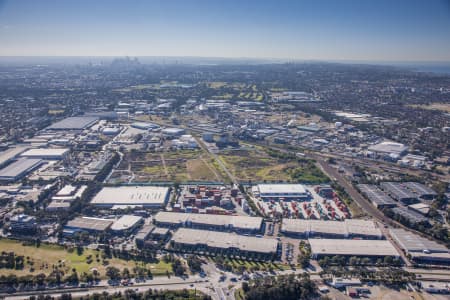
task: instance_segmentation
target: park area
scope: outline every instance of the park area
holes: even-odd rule
[[[70,274],[74,268],[78,274],[87,273],[91,273],[95,270],[100,274],[100,278],[106,278],[106,268],[109,266],[114,267],[120,270],[127,268],[131,271],[136,267],[150,269],[154,276],[165,275],[172,270],[170,263],[166,263],[162,260],[157,263],[146,263],[138,262],[116,258],[103,258],[102,251],[89,249],[84,249],[80,255],[76,249],[66,250],[63,246],[43,244],[43,242],[38,248],[35,244],[27,246],[18,241],[6,239],[0,239],[0,248],[2,252],[2,257],[7,253],[13,252],[16,258],[19,256],[24,256],[23,268],[0,268],[0,275],[6,275],[12,274],[19,276],[43,274],[48,275],[56,268],[63,271],[66,274]]]

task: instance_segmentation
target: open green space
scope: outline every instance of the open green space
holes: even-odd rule
[[[25,263],[23,269],[16,269],[0,268],[0,275],[6,275],[13,274],[17,276],[32,275],[43,273],[47,275],[51,273],[54,266],[68,274],[74,269],[80,274],[84,272],[89,273],[96,269],[99,273],[101,278],[106,278],[106,268],[109,266],[115,267],[121,270],[127,268],[132,272],[133,268],[138,266],[150,269],[155,276],[164,275],[171,271],[171,263],[166,263],[162,260],[157,263],[146,263],[138,262],[116,258],[103,258],[102,251],[89,249],[84,249],[82,254],[78,254],[76,249],[66,249],[61,246],[42,243],[39,247],[32,245],[25,245],[18,241],[7,239],[0,239],[0,248],[2,252],[13,252],[17,256],[24,256]]]

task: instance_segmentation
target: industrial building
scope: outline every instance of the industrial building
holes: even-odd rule
[[[392,212],[408,220],[411,224],[428,223],[428,219],[427,218],[411,209],[409,209],[402,207],[396,207],[392,209]]]
[[[305,200],[309,200],[311,197],[311,195],[303,185],[299,184],[258,184],[252,188],[252,191],[255,196],[260,198],[263,200],[279,200],[281,199],[286,201],[289,200],[298,200],[300,201]]]
[[[179,128],[164,128],[166,129],[162,129],[161,133],[165,136],[169,138],[173,138],[180,137],[186,133],[185,129]]]
[[[170,190],[168,187],[152,186],[122,186],[118,187],[105,187],[95,196],[91,202],[93,205],[107,207],[134,207],[157,208],[162,208],[167,202],[170,194]]]
[[[19,156],[23,157],[32,158],[36,158],[50,160],[58,160],[65,159],[71,150],[67,148],[35,148],[26,151]]]
[[[149,130],[156,129],[160,128],[160,126],[156,124],[147,122],[135,122],[131,124],[131,127],[143,130]]]
[[[10,228],[11,232],[16,233],[23,233],[30,234],[34,233],[37,227],[36,217],[23,214],[18,214],[10,218]]]
[[[80,186],[69,185],[65,185],[62,189],[57,192],[52,198],[52,200],[46,208],[46,210],[69,210],[71,203],[77,199],[80,199],[87,187],[86,185]]]
[[[418,197],[416,194],[409,190],[404,187],[401,183],[395,182],[382,182],[380,185],[383,190],[387,193],[389,194],[389,196],[396,200],[401,202],[406,205],[411,204],[418,202]]]
[[[263,219],[260,217],[238,216],[223,215],[203,214],[184,213],[166,212],[158,212],[154,217],[154,221],[156,225],[173,228],[184,227],[220,231],[232,231],[240,233],[259,233],[263,231]]]
[[[423,200],[433,200],[437,195],[437,193],[432,189],[420,183],[416,182],[407,182],[403,183],[404,186],[415,194],[420,198]]]
[[[403,144],[390,141],[385,141],[380,143],[373,145],[368,148],[368,150],[376,153],[382,155],[387,155],[400,156],[406,153],[409,147]]]
[[[123,215],[112,224],[110,228],[114,233],[119,234],[127,233],[131,232],[141,225],[144,221],[142,217],[138,216],[130,215]]]
[[[449,249],[443,245],[437,243],[431,240],[422,237],[411,232],[407,231],[403,229],[390,229],[390,234],[394,240],[407,255],[410,256],[413,261],[417,263],[432,264],[450,264],[450,256]]]
[[[308,239],[311,249],[312,257],[315,259],[326,256],[336,256],[334,255],[351,257],[352,256],[374,258],[383,258],[387,256],[398,258],[399,254],[391,243],[386,240],[369,240],[347,239]]]
[[[44,162],[40,159],[36,159],[22,158],[8,165],[2,169],[0,169],[0,181],[13,182],[19,180],[40,166]]]
[[[379,209],[388,208],[392,208],[397,206],[397,203],[384,192],[377,187],[378,186],[367,184],[358,184],[357,186],[360,191],[371,201],[373,205]]]
[[[380,229],[373,221],[351,219],[347,219],[344,221],[330,221],[316,220],[294,219],[283,219],[280,231],[286,235],[293,237],[304,238],[313,237],[340,238],[354,238],[377,239],[384,238]]]
[[[191,253],[196,253],[208,255],[221,255],[244,259],[249,259],[265,261],[275,259],[277,254],[278,246],[278,241],[274,239],[261,238],[248,236],[236,235],[238,234],[193,229],[181,228],[176,231],[171,239],[171,246],[173,250]]]
[[[55,123],[46,128],[48,130],[82,130],[87,128],[91,126],[97,122],[99,118],[94,116],[81,116],[79,117],[69,117]]]
[[[72,235],[78,232],[83,232],[96,233],[103,232],[109,230],[114,221],[115,220],[108,219],[89,217],[78,217],[69,221],[64,227],[64,235]]]
[[[29,148],[25,147],[17,146],[19,147],[10,148],[4,151],[0,152],[0,168],[4,167],[5,166],[9,163],[13,161],[17,156]]]

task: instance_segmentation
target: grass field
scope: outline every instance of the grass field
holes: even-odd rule
[[[284,170],[290,166],[288,164],[280,163],[277,159],[269,157],[268,155],[263,152],[244,150],[238,150],[236,151],[223,151],[219,156],[219,157],[234,176],[239,180],[246,181],[250,180],[255,181],[262,181],[267,180],[269,181],[290,180],[289,175]]]
[[[136,181],[146,181],[150,180],[157,181],[177,181],[181,182],[190,181],[221,181],[221,176],[206,154],[201,150],[180,150],[182,151],[157,153],[142,153],[142,163],[131,162],[131,168],[136,176]]]
[[[89,273],[96,268],[102,278],[106,278],[105,274],[107,266],[113,266],[120,269],[127,268],[132,272],[133,268],[137,266],[149,268],[155,276],[162,275],[166,275],[167,271],[171,272],[171,265],[167,264],[162,261],[156,264],[147,264],[115,258],[107,259],[108,264],[104,266],[100,251],[89,249],[85,249],[82,255],[78,255],[76,251],[70,252],[66,250],[62,247],[57,245],[47,245],[42,243],[40,247],[30,246],[25,246],[20,242],[7,239],[0,239],[0,247],[1,251],[9,252],[13,252],[17,255],[23,255],[30,263],[25,265],[24,269],[20,270],[6,269],[0,269],[0,275],[14,274],[18,276],[43,273],[47,275],[52,271],[52,266],[57,266],[68,275],[74,267],[80,275],[83,272]],[[88,257],[91,255],[93,259],[92,263],[87,263]],[[96,261],[96,255],[100,256],[100,261]],[[33,272],[29,272],[31,268],[35,268]]]
[[[430,110],[437,110],[442,111],[448,113],[450,113],[450,103],[432,103],[428,105],[411,105],[411,107],[420,108]]]

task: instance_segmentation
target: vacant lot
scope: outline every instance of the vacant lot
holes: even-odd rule
[[[43,244],[39,247],[31,246],[24,246],[21,242],[5,239],[0,239],[0,247],[1,251],[9,252],[13,252],[17,255],[21,255],[25,257],[25,266],[22,270],[6,269],[7,268],[0,269],[0,275],[14,274],[18,276],[29,275],[36,275],[42,273],[47,275],[51,272],[53,267],[56,266],[67,274],[69,274],[73,268],[80,274],[84,272],[88,273],[95,269],[99,272],[102,278],[106,278],[105,274],[107,266],[113,266],[122,270],[125,267],[132,271],[135,266],[145,267],[151,269],[154,275],[166,275],[167,271],[171,272],[171,265],[167,264],[162,261],[156,264],[145,264],[116,258],[106,259],[106,264],[102,258],[101,251],[88,249],[85,249],[81,255],[77,254],[76,250],[68,251],[60,246]],[[92,262],[88,263],[88,257],[92,257]]]
[[[126,172],[127,176],[134,182],[165,181],[177,181],[181,182],[192,181],[222,181],[221,175],[217,172],[208,155],[203,152],[200,148],[199,150],[184,150],[169,152],[144,152],[134,153],[132,156],[128,154],[116,172],[117,177],[111,179],[116,180],[121,173]]]
[[[312,161],[300,161],[293,159],[287,159],[271,156],[260,147],[258,147],[253,150],[243,150],[223,151],[219,156],[227,168],[238,180],[260,182],[264,181],[281,182],[279,181],[289,182],[320,183],[328,180],[320,170],[316,167]]]
[[[412,107],[425,109],[432,110],[437,110],[445,112],[450,113],[450,103],[432,103],[428,105],[411,105]]]

